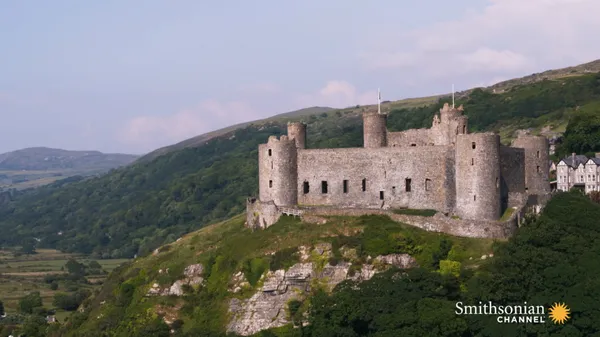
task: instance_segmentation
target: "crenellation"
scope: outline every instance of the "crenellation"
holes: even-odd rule
[[[501,145],[499,134],[489,133],[468,133],[468,119],[462,106],[455,108],[445,104],[433,118],[430,128],[391,132],[387,130],[387,114],[369,111],[363,113],[364,147],[354,148],[306,149],[306,125],[302,123],[288,123],[288,136],[270,137],[266,144],[259,145],[259,198],[248,205],[248,227],[266,228],[277,220],[277,207],[355,209],[391,210],[400,208],[433,209],[447,216],[488,224],[498,221],[508,207],[523,209],[526,200],[529,205],[532,200],[546,200],[550,190],[547,178],[548,152],[548,141],[543,137],[524,135],[517,138],[511,147]]]

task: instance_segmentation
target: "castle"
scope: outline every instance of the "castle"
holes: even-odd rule
[[[540,136],[522,135],[515,139],[510,147],[501,144],[499,135],[492,133],[468,133],[468,117],[463,114],[463,107],[456,108],[445,104],[433,118],[431,128],[391,132],[387,130],[387,114],[374,111],[363,112],[363,128],[364,146],[357,148],[306,149],[306,124],[297,122],[288,123],[287,136],[269,137],[267,143],[259,145],[258,153],[259,177],[259,199],[249,199],[247,205],[247,225],[254,228],[265,228],[276,222],[280,215],[290,209],[300,210],[321,207],[352,209],[432,209],[454,218],[488,221],[498,221],[507,208],[523,207],[525,202],[537,203],[550,193],[549,175],[549,139]]]

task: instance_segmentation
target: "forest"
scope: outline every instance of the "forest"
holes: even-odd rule
[[[3,192],[0,196],[0,246],[18,246],[35,238],[39,239],[38,248],[54,248],[67,252],[90,254],[95,258],[128,258],[146,255],[159,246],[174,241],[184,234],[243,212],[246,198],[257,194],[257,146],[270,136],[284,134],[286,119],[265,124],[254,124],[208,141],[204,145],[168,153],[153,160],[114,170],[100,177],[90,178],[75,177],[33,190]],[[574,119],[565,135],[564,153],[573,150],[589,152],[598,150],[599,122],[589,123],[600,101],[600,74],[587,75],[520,86],[500,94],[494,94],[481,89],[473,90],[469,96],[459,100],[457,104],[464,104],[470,131],[497,130],[506,124],[515,124],[524,128],[535,127],[550,120],[566,120],[581,107],[582,118]],[[362,126],[359,107],[311,116],[305,120],[308,124],[308,148],[362,146]],[[433,116],[445,101],[419,108],[397,109],[390,112],[388,126],[391,131],[429,127]]]

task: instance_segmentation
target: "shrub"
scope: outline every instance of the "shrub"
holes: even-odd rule
[[[287,248],[279,251],[274,254],[271,258],[270,265],[270,270],[273,271],[281,269],[286,269],[298,262],[297,249],[296,247],[290,247],[292,248]]]
[[[269,263],[265,259],[261,258],[254,258],[245,261],[242,267],[242,270],[246,278],[250,285],[255,286],[260,279],[264,272],[269,269]]]

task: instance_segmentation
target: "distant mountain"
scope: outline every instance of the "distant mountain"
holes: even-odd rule
[[[96,151],[72,151],[42,147],[33,147],[0,154],[0,190],[13,189],[23,189],[45,185],[61,179],[73,176],[89,176],[106,172],[111,169],[127,165],[136,160],[138,156],[126,154],[106,154]]]
[[[107,154],[96,151],[73,151],[41,147],[33,147],[0,154],[0,170],[66,170],[105,170],[129,164],[139,157],[135,155],[123,154]]]

